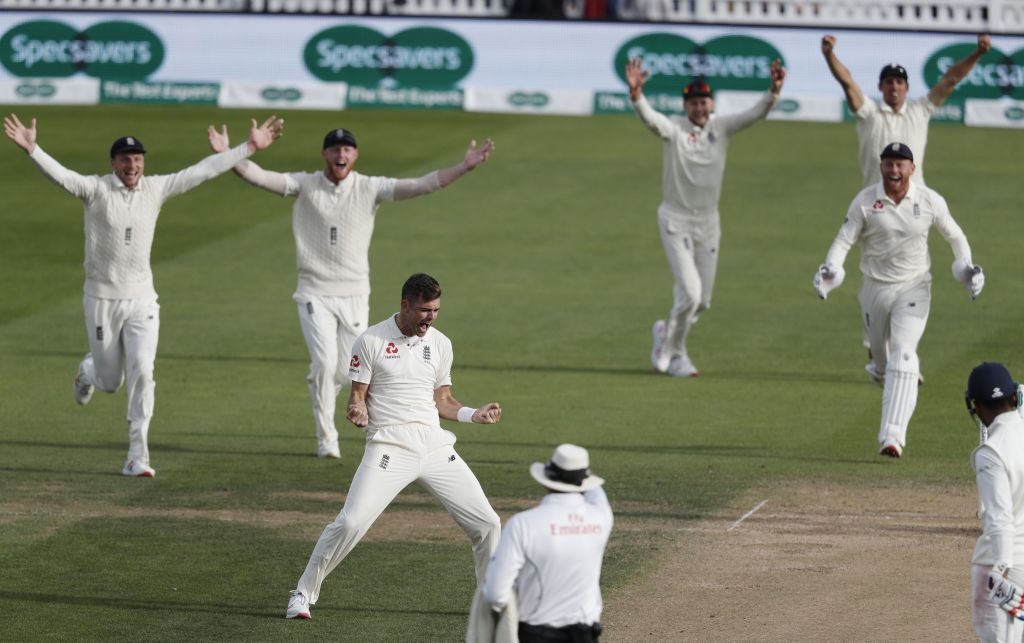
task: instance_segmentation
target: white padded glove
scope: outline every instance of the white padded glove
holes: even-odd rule
[[[828,293],[841,285],[845,278],[845,271],[841,266],[837,267],[829,264],[822,264],[815,273],[812,284],[819,297],[823,300],[827,299]]]
[[[971,299],[974,300],[981,292],[984,286],[985,280],[983,271],[980,265],[973,264],[969,257],[961,260],[955,260],[952,265],[952,270],[954,278],[963,283],[970,293]]]
[[[996,604],[1018,620],[1024,620],[1024,593],[1020,587],[1008,579],[1003,577],[997,570],[989,571],[988,582],[989,591],[987,597],[990,602]]]

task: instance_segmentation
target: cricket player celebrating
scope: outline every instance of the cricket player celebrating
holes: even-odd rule
[[[719,116],[713,113],[714,105],[711,86],[700,80],[691,83],[683,89],[686,117],[668,116],[653,110],[641,91],[649,76],[640,58],[627,62],[626,77],[633,107],[642,123],[663,141],[662,201],[658,209],[658,223],[663,244],[675,282],[672,307],[666,320],[656,321],[653,327],[652,365],[656,371],[680,377],[698,376],[698,370],[689,357],[686,343],[688,335],[699,314],[710,307],[716,271],[721,233],[718,205],[722,188],[728,142],[736,133],[766,116],[777,101],[786,73],[779,60],[772,62],[770,90],[751,109],[735,114]]]
[[[454,450],[455,435],[441,427],[439,418],[492,425],[500,421],[502,409],[495,401],[476,408],[465,407],[451,395],[452,344],[448,338],[433,327],[441,306],[441,289],[436,279],[424,274],[414,274],[403,285],[400,312],[369,328],[355,343],[349,367],[352,384],[346,418],[366,432],[366,445],[363,458],[352,480],[344,506],[334,522],[324,529],[289,601],[285,618],[310,619],[309,605],[316,604],[324,578],[346,557],[381,513],[405,486],[417,481],[440,502],[471,539],[478,586],[483,584],[488,562],[500,537],[500,522],[472,471]]]
[[[931,300],[931,278],[927,239],[930,228],[934,226],[951,246],[955,257],[952,267],[954,277],[965,285],[974,300],[985,286],[982,268],[972,262],[970,246],[964,234],[952,217],[944,198],[935,191],[910,181],[915,169],[913,151],[903,143],[891,143],[880,154],[882,181],[864,189],[855,196],[836,237],[813,279],[813,286],[821,299],[845,280],[843,264],[852,244],[859,244],[861,252],[860,269],[864,277],[859,298],[865,330],[873,357],[867,366],[868,373],[875,381],[884,383],[879,441],[881,455],[900,458],[905,447],[907,428],[916,405],[918,392],[919,360],[917,348],[926,326]]]
[[[311,361],[308,382],[318,442],[317,455],[323,458],[341,458],[335,421],[336,399],[342,388],[349,382],[347,359],[354,341],[367,328],[369,315],[369,249],[378,207],[382,202],[405,200],[434,192],[451,184],[486,161],[494,149],[494,142],[488,138],[480,148],[472,140],[461,163],[414,179],[398,179],[363,175],[353,170],[360,152],[353,132],[336,128],[324,136],[322,151],[325,167],[322,172],[279,173],[265,170],[247,159],[235,167],[235,173],[252,184],[279,195],[296,197],[292,216],[299,284],[294,295],[300,323]],[[210,146],[217,152],[229,147],[227,131],[223,126],[221,132],[211,131]]]
[[[971,464],[976,474],[982,535],[978,538],[972,557],[973,628],[981,642],[990,643],[1021,642],[1024,637],[1024,599],[1020,585],[1024,580],[1021,570],[1024,559],[1024,422],[1018,410],[1021,404],[1020,388],[1003,365],[998,363],[983,363],[971,371],[965,395],[968,409],[981,431],[981,445],[971,454]]]
[[[247,143],[208,157],[188,168],[169,175],[144,176],[146,150],[141,141],[129,135],[115,140],[110,149],[111,175],[86,177],[60,165],[37,144],[36,118],[26,127],[15,114],[4,117],[4,131],[8,138],[25,151],[45,176],[84,203],[85,242],[84,265],[86,276],[83,301],[89,351],[80,364],[73,384],[76,403],[86,405],[97,387],[111,394],[126,382],[130,447],[121,473],[127,476],[154,477],[148,445],[148,433],[154,405],[154,365],[159,333],[159,309],[150,263],[151,248],[162,203],[222,173],[252,154],[269,146],[283,133],[283,121],[272,115],[260,126],[253,119]]]
[[[847,103],[856,120],[860,164],[864,187],[876,183],[879,175],[879,154],[885,145],[894,141],[901,141],[915,151],[917,169],[912,180],[921,185],[925,185],[923,169],[929,121],[936,109],[945,103],[955,89],[956,85],[968,75],[982,56],[991,48],[990,35],[978,35],[976,50],[950,67],[926,96],[907,102],[909,85],[908,74],[903,66],[889,63],[880,71],[878,88],[882,96],[881,104],[865,96],[846,66],[838,58],[835,52],[836,37],[832,35],[823,36],[821,49],[830,70],[843,89]]]

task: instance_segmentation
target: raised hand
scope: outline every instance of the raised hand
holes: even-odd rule
[[[255,151],[265,149],[270,146],[273,142],[283,134],[284,123],[284,119],[276,116],[272,115],[259,125],[255,119],[251,119],[251,127],[248,141],[251,148]]]
[[[475,140],[471,141],[465,155],[464,160],[467,170],[471,170],[483,163],[487,161],[489,157],[495,148],[494,141],[488,137],[479,149]]]
[[[7,137],[27,153],[31,154],[34,150],[36,146],[37,130],[35,117],[31,120],[28,128],[20,121],[16,114],[12,114],[4,117],[4,131]]]
[[[821,43],[821,50],[823,54],[827,56],[832,53],[833,53],[836,41],[835,35],[828,34],[823,37]]]
[[[631,96],[634,99],[638,97],[649,77],[649,73],[643,69],[643,60],[638,57],[628,60],[625,70],[627,83],[629,87]]]
[[[777,59],[772,62],[770,71],[771,85],[771,93],[778,95],[782,88],[786,74],[786,70],[782,65],[781,60]]]
[[[991,48],[991,39],[990,35],[986,34],[979,34],[977,39],[978,45],[978,49],[982,55],[986,54]]]
[[[228,151],[230,148],[229,138],[226,125],[222,124],[220,132],[212,125],[208,126],[208,140],[211,150],[218,153]]]

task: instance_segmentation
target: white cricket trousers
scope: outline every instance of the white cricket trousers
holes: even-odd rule
[[[500,519],[489,503],[476,477],[454,449],[455,436],[447,430],[414,425],[379,428],[368,440],[363,457],[351,482],[344,506],[335,520],[324,529],[296,586],[312,604],[316,604],[323,580],[351,551],[377,518],[401,490],[416,481],[436,497],[471,540],[478,586],[483,584],[487,566],[500,538]]]
[[[666,320],[665,349],[674,355],[687,355],[686,342],[689,333],[699,314],[710,307],[717,267],[718,251],[721,235],[717,211],[703,226],[691,226],[680,222],[677,218],[659,211],[658,221],[661,238],[669,265],[674,278],[673,305]]]
[[[972,564],[971,569],[972,601],[972,616],[973,628],[981,643],[1021,643],[1024,639],[1024,622],[1013,617],[1000,607],[987,600],[988,589],[987,584],[988,573],[993,568],[989,565]],[[1011,571],[1011,580],[1020,585],[1021,580]]]
[[[927,274],[912,282],[904,283],[880,282],[864,276],[859,296],[865,330],[869,340],[873,361],[878,372],[885,375],[880,426],[878,441],[880,445],[888,440],[897,442],[902,449],[905,445],[908,425],[916,406],[918,394],[919,359],[917,349],[926,327],[929,314],[931,277]]]
[[[127,459],[149,465],[148,432],[154,408],[155,394],[154,367],[159,335],[160,321],[158,299],[104,299],[85,294],[83,300],[84,315],[90,352],[85,356],[80,366],[85,382],[109,394],[117,391],[123,382],[127,384],[127,420],[129,427],[129,446]]]
[[[367,329],[369,313],[369,297],[365,295],[346,297],[322,297],[295,294],[294,298],[297,303],[300,323],[311,361],[309,373],[307,379],[315,422],[318,445],[323,446],[337,443],[338,433],[335,425],[336,401],[342,387],[349,383],[348,372],[352,346],[356,339]]]

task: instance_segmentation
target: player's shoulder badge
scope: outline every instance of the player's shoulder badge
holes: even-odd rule
[[[884,209],[884,205],[883,201],[879,199],[875,201],[872,207],[872,209],[876,211],[880,211]]]

